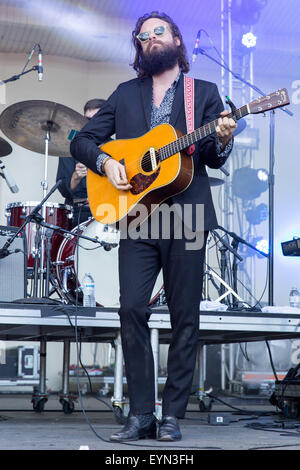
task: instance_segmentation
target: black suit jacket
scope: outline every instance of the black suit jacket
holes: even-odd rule
[[[87,194],[86,177],[82,178],[76,188],[72,190],[70,187],[71,179],[76,167],[77,162],[73,157],[65,158],[60,157],[57,172],[56,181],[62,178],[62,182],[58,189],[61,194],[65,199],[65,204],[73,206],[73,200],[81,198],[87,198]]]
[[[126,139],[139,137],[150,130],[150,125],[152,101],[152,77],[142,79],[134,79],[120,84],[101,109],[85,126],[73,140],[70,147],[71,153],[76,160],[80,161],[97,174],[96,162],[99,151],[99,146],[105,142],[115,133],[117,139]],[[196,144],[196,149],[193,156],[194,162],[194,176],[190,185],[184,192],[173,197],[173,202],[181,205],[188,204],[192,205],[192,223],[187,224],[194,230],[200,226],[196,222],[196,204],[204,204],[204,229],[208,230],[217,226],[217,221],[212,199],[210,187],[205,165],[211,168],[219,168],[225,163],[226,158],[218,156],[216,150],[216,134],[205,138]],[[223,109],[223,105],[215,84],[205,81],[195,79],[195,102],[194,113],[195,129],[217,118]],[[181,73],[176,90],[169,123],[185,134],[187,133],[184,104],[184,79]]]

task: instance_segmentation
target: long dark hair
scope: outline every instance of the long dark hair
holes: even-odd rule
[[[139,33],[142,26],[145,21],[151,18],[157,18],[162,20],[169,24],[172,34],[173,38],[177,37],[180,39],[179,54],[178,64],[184,73],[188,73],[190,68],[187,56],[186,48],[183,42],[182,36],[178,27],[168,15],[164,13],[160,13],[157,11],[153,11],[152,13],[146,14],[138,19],[135,28],[132,33],[132,39],[136,52],[133,64],[131,64],[136,71],[139,78],[147,77],[147,75],[141,67],[141,52],[142,50],[140,42],[136,37]]]

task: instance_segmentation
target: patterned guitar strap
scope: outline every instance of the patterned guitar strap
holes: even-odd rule
[[[184,95],[185,111],[187,130],[188,134],[194,131],[194,79],[190,77],[184,76]],[[187,148],[187,152],[190,156],[194,153],[195,149],[195,145],[193,144]]]

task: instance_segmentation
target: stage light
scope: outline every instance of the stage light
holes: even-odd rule
[[[269,244],[267,240],[262,237],[258,237],[258,238],[255,243],[255,247],[260,251],[266,254],[270,253],[269,252]],[[264,255],[260,255],[258,254],[259,257],[261,257]]]
[[[251,208],[246,211],[246,218],[249,223],[253,225],[257,225],[266,220],[268,216],[268,208],[266,204],[262,203],[257,206],[255,206]]]
[[[232,186],[233,194],[238,197],[244,200],[252,200],[260,196],[263,192],[267,190],[268,186],[268,174],[267,170],[263,169],[255,169],[248,167],[244,167],[234,171],[232,181]]]
[[[268,180],[268,172],[264,169],[260,169],[258,170],[257,171],[257,176],[259,180],[263,182],[267,182]]]
[[[265,256],[257,251],[255,251],[258,250],[263,253],[268,254],[269,252],[269,245],[268,241],[261,236],[256,236],[258,237],[251,236],[248,241],[252,246],[256,248],[256,250],[248,246],[244,245],[243,248],[244,252],[241,252],[241,255],[245,257],[251,257],[256,256],[261,259],[261,258],[265,258]]]
[[[242,43],[246,48],[251,49],[255,47],[256,45],[257,38],[252,32],[248,32],[248,33],[243,34],[242,39]]]

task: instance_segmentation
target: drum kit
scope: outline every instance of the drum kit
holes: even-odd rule
[[[95,281],[95,298],[98,306],[111,307],[119,307],[118,250],[120,235],[118,231],[91,218],[72,230],[72,206],[47,201],[58,187],[58,183],[48,192],[48,156],[70,158],[69,145],[75,130],[82,128],[87,119],[69,107],[50,101],[32,100],[14,104],[5,109],[0,116],[0,129],[11,141],[28,150],[44,155],[44,178],[42,182],[43,198],[41,202],[30,201],[10,203],[6,208],[7,225],[20,228],[19,230],[0,251],[5,253],[16,236],[22,231],[26,233],[27,247],[27,278],[33,281],[33,296],[29,295],[28,301],[49,300],[54,293],[58,294],[60,300],[71,305],[82,304],[83,296],[80,283],[86,272],[91,273]],[[152,294],[151,303],[157,305],[165,302],[164,298],[162,274],[160,272]],[[0,158],[9,155],[12,151],[11,145],[0,137]]]

